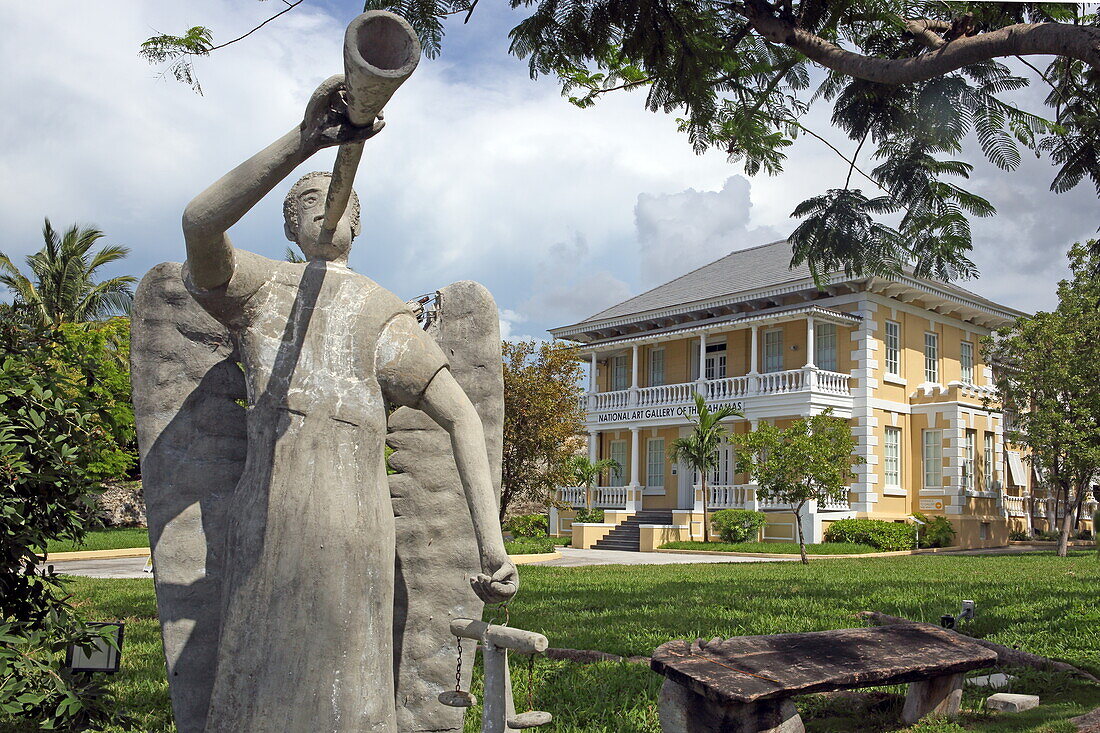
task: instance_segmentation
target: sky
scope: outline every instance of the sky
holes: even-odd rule
[[[797,224],[789,215],[799,201],[843,184],[847,165],[816,139],[801,138],[791,150],[783,175],[748,179],[718,151],[696,156],[672,116],[645,111],[644,92],[609,94],[591,110],[569,105],[553,78],[530,79],[525,61],[507,55],[507,31],[521,17],[502,2],[480,6],[468,25],[452,19],[441,56],[424,60],[386,108],[387,129],[367,143],[355,186],[362,201],[363,233],[355,242],[349,265],[408,300],[463,278],[481,281],[495,294],[506,338],[547,338],[546,329],[572,323],[732,251],[784,238]],[[132,255],[103,274],[142,274],[159,262],[184,258],[180,217],[187,203],[213,181],[299,123],[309,94],[324,78],[341,71],[342,30],[361,7],[355,0],[309,0],[251,36],[196,62],[202,97],[137,57],[140,42],[157,32],[177,33],[197,23],[213,28],[216,43],[238,36],[279,9],[275,2],[228,1],[72,3],[48,0],[0,6],[6,41],[0,48],[0,97],[8,101],[0,118],[0,250],[17,261],[40,248],[43,217],[60,228],[77,222],[105,231],[105,242],[128,246]],[[1054,168],[1025,154],[1021,169],[1009,175],[979,161],[968,187],[996,205],[998,216],[974,222],[974,258],[983,276],[963,285],[1006,305],[1029,311],[1053,307],[1056,283],[1066,274],[1065,251],[1073,241],[1097,236],[1097,198],[1088,183],[1063,196],[1048,191]],[[284,256],[281,199],[299,174],[332,168],[333,150],[316,154],[229,231],[235,245],[276,259]],[[810,114],[808,126],[845,147],[823,108]]]

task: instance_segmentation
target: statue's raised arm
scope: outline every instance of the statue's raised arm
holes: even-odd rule
[[[208,291],[228,283],[234,272],[234,251],[226,231],[240,219],[295,168],[321,149],[332,146],[366,140],[379,132],[385,124],[380,116],[372,124],[362,127],[352,126],[345,115],[344,75],[335,75],[322,83],[311,97],[301,124],[220,178],[192,200],[183,214],[183,227],[192,284]]]

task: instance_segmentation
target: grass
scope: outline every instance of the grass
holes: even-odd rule
[[[740,543],[700,542],[673,542],[664,544],[658,549],[702,550],[716,552],[734,552],[788,554],[796,555],[800,554],[799,544],[792,542],[744,542]],[[806,544],[807,555],[840,555],[878,553],[878,549],[870,545],[855,543],[823,543],[819,544]]]
[[[853,614],[870,609],[918,620],[936,621],[942,613],[957,611],[961,598],[977,600],[978,615],[967,633],[1066,661],[1100,675],[1100,606],[1096,602],[1100,565],[1093,551],[1077,551],[1064,560],[1045,553],[978,556],[910,556],[858,559],[832,564],[760,563],[724,565],[600,566],[577,568],[521,567],[522,588],[511,607],[511,625],[547,634],[553,646],[594,649],[625,655],[647,655],[659,644],[673,639],[822,630],[860,625]],[[640,664],[581,665],[538,658],[533,679],[535,707],[553,712],[556,722],[546,730],[562,733],[657,733],[656,699],[662,679]],[[75,598],[93,620],[123,619],[128,622],[122,672],[108,687],[138,720],[138,729],[150,733],[172,732],[151,581],[81,579],[72,582]],[[1043,702],[1039,709],[1012,716],[984,712],[978,693],[966,692],[963,715],[955,722],[924,722],[907,730],[911,733],[1068,733],[1074,729],[1066,720],[1100,705],[1100,688],[1061,675],[1024,672],[1011,691],[1039,694]],[[900,687],[868,700],[817,696],[798,700],[811,733],[870,733],[899,730]],[[516,658],[512,667],[518,708],[524,709],[529,678],[526,663]],[[467,718],[466,733],[478,731],[477,709]]]
[[[111,528],[89,532],[82,543],[76,544],[70,542],[52,541],[47,544],[47,553],[135,548],[149,547],[149,541],[148,530],[144,528]]]

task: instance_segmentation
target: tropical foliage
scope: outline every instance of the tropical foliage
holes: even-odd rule
[[[587,455],[572,455],[569,460],[569,465],[575,485],[585,487],[586,491],[585,502],[585,509],[592,509],[592,490],[601,474],[605,471],[621,471],[622,469],[618,462],[612,459],[601,459],[593,462]]]
[[[788,429],[762,422],[755,431],[739,439],[738,469],[747,473],[758,486],[758,497],[790,505],[794,514],[803,563],[807,563],[801,512],[809,500],[823,503],[847,500],[849,485],[853,477],[851,467],[864,459],[853,454],[856,443],[845,420],[833,416],[827,412],[797,420]],[[864,542],[860,539],[849,538],[841,541]]]
[[[100,268],[127,257],[129,249],[118,245],[105,245],[93,253],[92,249],[104,235],[99,229],[74,225],[59,234],[46,218],[43,230],[44,247],[25,259],[30,275],[23,274],[7,255],[0,253],[0,285],[5,285],[14,296],[17,312],[31,325],[40,326],[87,322],[128,313],[132,302],[132,286],[137,280],[131,276],[119,276],[96,282]]]
[[[547,503],[556,487],[568,483],[573,477],[570,461],[583,426],[583,413],[579,401],[582,391],[579,385],[581,366],[574,349],[559,343],[527,341],[514,342],[503,341],[505,414],[504,418],[501,519],[511,503],[518,499]]]
[[[1065,556],[1076,518],[1093,482],[1100,476],[1100,366],[1100,260],[1096,241],[1075,245],[1068,251],[1072,277],[1059,283],[1057,308],[1019,319],[1011,328],[997,333],[984,343],[987,358],[996,365],[993,379],[1005,406],[1016,415],[1006,431],[1006,440],[1029,448],[1029,459],[1057,501],[1056,516],[1064,516],[1059,531],[1058,555]]]
[[[112,719],[109,700],[95,697],[82,678],[64,673],[60,653],[71,643],[89,644],[96,638],[67,603],[63,582],[36,549],[58,540],[79,543],[93,522],[93,497],[113,442],[111,434],[119,418],[118,407],[109,387],[88,384],[98,370],[97,354],[81,351],[78,342],[66,342],[64,329],[36,332],[8,324],[0,327],[0,345],[4,355],[0,364],[0,480],[5,488],[0,494],[0,671],[0,710],[36,722],[41,729],[81,730],[87,725]]]
[[[733,440],[733,434],[723,422],[734,417],[743,417],[743,413],[730,405],[726,405],[712,411],[707,407],[704,396],[696,392],[694,397],[696,412],[695,416],[688,416],[691,427],[690,433],[673,441],[669,451],[669,461],[686,464],[700,475],[703,498],[703,513],[707,516],[708,492],[707,475],[718,467],[720,448]],[[710,541],[710,521],[703,521],[704,541]]]
[[[738,543],[755,542],[758,538],[759,533],[766,523],[766,516],[763,512],[740,509],[724,509],[714,513],[711,519],[714,528],[723,542],[730,543]]]
[[[1047,156],[1055,168],[1051,188],[1062,193],[1087,180],[1100,187],[1100,24],[1090,4],[1063,2],[958,2],[853,0],[645,0],[511,0],[518,24],[510,31],[510,53],[528,60],[532,76],[554,75],[573,104],[588,108],[605,94],[644,89],[646,109],[674,114],[695,151],[719,149],[751,175],[781,173],[791,148],[801,139],[828,146],[847,163],[847,175],[796,207],[793,214],[803,220],[792,237],[794,263],[807,262],[819,277],[841,268],[850,273],[889,273],[909,263],[921,274],[947,279],[972,275],[970,218],[992,215],[990,202],[960,186],[972,173],[971,150],[1006,172],[1018,169],[1024,151]],[[441,53],[447,17],[472,18],[478,0],[367,0],[366,7],[394,10],[412,22],[429,57]],[[181,35],[157,35],[145,43],[141,53],[151,62],[168,63],[179,80],[193,84],[189,61],[216,49],[210,29],[196,25]],[[839,148],[811,123],[814,106],[831,105],[831,122],[849,141]],[[1044,104],[1027,110],[1017,93],[1033,82],[1045,88]],[[345,0],[347,16],[359,10],[357,1]]]

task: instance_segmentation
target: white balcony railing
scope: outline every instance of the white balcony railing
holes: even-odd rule
[[[1002,496],[1007,516],[1016,517],[1026,517],[1026,497],[1014,496]]]
[[[758,487],[753,483],[743,485],[720,485],[708,486],[708,509],[724,509],[729,508],[763,510],[791,510],[790,505],[773,499],[758,499],[756,492]],[[839,501],[831,502],[823,502],[818,504],[818,511],[850,511],[848,498]]]
[[[560,487],[558,498],[559,500],[572,506],[584,506],[586,500],[585,493],[586,489],[582,486],[576,487]]]
[[[592,504],[593,508],[624,508],[626,504],[626,487],[593,487],[591,491]],[[586,488],[582,486],[575,486],[571,487],[558,487],[558,500],[577,508],[586,507]]]
[[[691,405],[697,392],[712,402],[732,401],[762,395],[777,395],[801,392],[812,392],[844,397],[850,396],[850,374],[808,368],[794,370],[683,383],[624,389],[587,395],[582,398],[581,404],[590,412],[602,412],[649,407]]]

